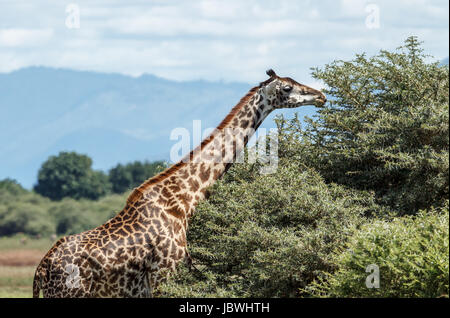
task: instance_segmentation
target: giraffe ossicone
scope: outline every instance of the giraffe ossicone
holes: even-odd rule
[[[130,194],[122,211],[104,224],[86,232],[61,238],[45,255],[36,269],[33,285],[33,297],[39,297],[41,290],[44,297],[152,297],[152,292],[167,275],[174,272],[178,263],[184,261],[190,265],[191,261],[187,248],[186,236],[188,225],[198,203],[205,198],[207,188],[224,174],[270,112],[279,108],[291,108],[306,105],[322,106],[326,102],[326,98],[320,91],[299,83],[288,77],[280,77],[272,70],[267,70],[270,78],[250,90],[229,113],[212,134],[205,138],[197,148],[193,150],[177,163],[154,177],[147,180]]]

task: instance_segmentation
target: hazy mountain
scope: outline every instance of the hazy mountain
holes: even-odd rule
[[[94,168],[106,170],[120,162],[124,163],[134,160],[146,160],[169,159],[169,149],[178,141],[170,140],[170,132],[177,127],[183,127],[192,132],[192,120],[201,120],[202,128],[215,127],[228,112],[252,86],[257,84],[210,82],[202,81],[180,82],[167,80],[150,75],[145,75],[135,78],[122,75],[39,67],[32,67],[0,75],[0,179],[8,177],[16,179],[26,187],[30,187],[35,183],[39,167],[49,156],[64,151],[75,151],[89,155],[94,161]],[[312,107],[305,107],[299,112],[310,115],[314,111]],[[267,119],[264,127],[274,127],[273,120]],[[263,73],[261,79],[266,79]]]

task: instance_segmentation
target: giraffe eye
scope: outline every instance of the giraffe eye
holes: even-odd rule
[[[283,87],[283,90],[286,92],[290,92],[291,91],[293,87],[288,85],[287,85]]]

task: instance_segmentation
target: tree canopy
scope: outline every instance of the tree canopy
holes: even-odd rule
[[[70,197],[75,199],[86,198],[95,200],[106,194],[110,191],[110,185],[107,175],[100,171],[96,171],[92,169],[92,159],[86,155],[78,154],[74,152],[62,152],[58,155],[49,157],[47,161],[43,163],[38,173],[38,181],[34,188],[36,192],[53,200],[59,200],[65,197]]]
[[[317,169],[328,182],[334,182],[360,189],[375,191],[378,201],[392,208],[398,214],[413,214],[419,210],[431,206],[442,206],[448,197],[449,141],[449,75],[448,66],[442,67],[439,62],[428,63],[429,57],[424,54],[417,37],[410,37],[395,52],[383,51],[371,58],[359,53],[353,61],[336,61],[322,68],[314,68],[312,74],[315,79],[323,81],[326,87],[323,92],[330,98],[326,106],[318,111],[318,115],[312,119],[308,119],[306,127],[302,129],[298,122],[284,123],[289,134],[283,134],[288,138],[279,148],[288,151],[302,162]],[[299,138],[295,141],[290,134],[295,134]]]
[[[151,177],[155,175],[165,169],[167,165],[165,161],[145,162],[136,161],[125,165],[119,164],[113,168],[109,172],[109,179],[112,185],[112,191],[115,193],[122,193],[130,190],[138,186],[146,180]]]

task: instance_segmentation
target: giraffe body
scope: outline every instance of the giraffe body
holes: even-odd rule
[[[266,73],[271,77],[252,89],[241,100],[210,136],[182,160],[163,172],[145,182],[131,193],[123,210],[106,223],[92,230],[62,238],[51,248],[41,261],[36,270],[33,286],[33,296],[38,298],[41,289],[44,297],[151,297],[153,291],[168,274],[174,272],[178,263],[184,261],[190,263],[186,238],[188,223],[195,210],[196,205],[205,198],[207,188],[223,175],[232,163],[238,152],[242,150],[253,133],[272,110],[283,107],[297,107],[303,105],[322,105],[325,101],[324,95],[319,91],[298,83],[291,79],[279,77],[271,70]]]

